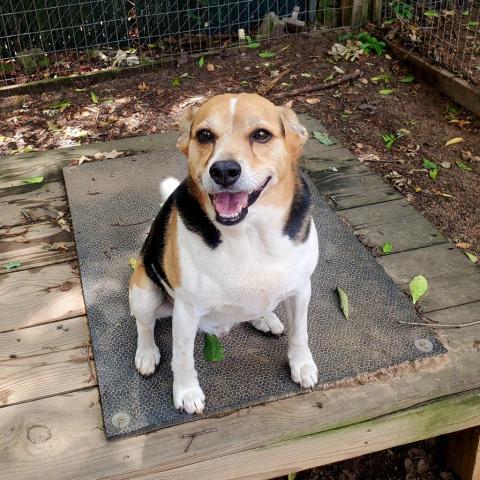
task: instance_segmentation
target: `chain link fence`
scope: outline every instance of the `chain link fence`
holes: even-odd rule
[[[288,34],[302,34],[313,29],[332,29],[344,26],[359,26],[369,20],[380,21],[381,0],[204,0],[0,0],[0,87],[61,76],[81,74],[120,67],[128,67],[177,59],[183,55],[226,48],[255,41],[258,35],[263,40]]]
[[[418,0],[414,2],[406,2],[396,1],[385,3],[383,12],[385,32],[389,38],[414,52],[418,52],[454,73],[468,80],[475,85],[480,85],[480,0]]]

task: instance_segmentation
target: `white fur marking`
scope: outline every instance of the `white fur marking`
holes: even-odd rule
[[[160,182],[159,190],[160,188],[161,202],[163,202],[163,204],[178,186],[180,184],[179,180],[173,177],[166,177],[168,178],[164,179]]]
[[[238,98],[235,97],[235,98],[230,99],[230,113],[232,118],[232,122],[233,122],[233,118],[235,114],[236,110],[237,102],[238,102]]]

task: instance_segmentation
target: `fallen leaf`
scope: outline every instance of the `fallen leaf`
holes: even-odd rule
[[[34,184],[41,183],[44,181],[44,177],[42,176],[35,176],[37,177],[32,177],[25,179],[21,180],[25,183],[28,184]]]
[[[201,69],[204,66],[205,62],[205,60],[203,56],[201,56],[197,63],[198,63],[198,65]]]
[[[442,167],[442,168],[446,169],[450,169],[451,167],[451,162],[447,161],[443,161],[445,162],[441,162],[440,164]]]
[[[305,103],[312,105],[320,103],[321,100],[318,98],[308,98],[304,100],[307,102]]]
[[[478,262],[478,258],[477,255],[473,254],[473,253],[468,251],[464,251],[465,255],[469,258],[470,261],[474,263]]]
[[[223,346],[217,336],[212,334],[205,334],[205,339],[203,353],[205,360],[212,362],[221,362],[224,358],[224,351]]]
[[[386,242],[382,247],[382,251],[384,254],[388,254],[392,253],[393,248],[393,244],[389,242]]]
[[[113,159],[118,157],[124,154],[126,152],[120,151],[118,151],[114,149],[115,150],[113,150],[109,152],[103,152],[104,158],[107,159]]]
[[[432,190],[432,191],[434,194],[448,198],[454,198],[453,195],[443,192],[436,190]]]
[[[97,97],[96,93],[92,91],[91,94],[91,99],[94,104],[98,104],[99,102],[98,95]]]
[[[471,245],[470,243],[462,242],[458,242],[457,244],[456,242],[456,247],[462,249],[467,249],[471,247]]]
[[[327,146],[335,145],[334,144],[334,143],[328,136],[328,135],[318,131],[312,131],[313,137],[321,143]]]
[[[451,139],[445,143],[445,147],[448,146],[449,146],[464,142],[464,139],[461,137],[456,137]]]
[[[137,87],[138,90],[142,92],[146,91],[147,89],[148,91],[148,86],[145,82],[141,82],[143,83],[140,83]]]
[[[432,180],[436,180],[438,176],[438,169],[432,169],[430,170],[429,171],[429,176]]]
[[[410,282],[409,287],[412,298],[413,304],[416,304],[419,299],[427,292],[428,288],[428,283],[425,277],[421,275],[416,275]]]
[[[215,67],[213,63],[208,63],[207,66],[207,71],[212,72],[215,70]]]
[[[346,319],[348,320],[349,312],[349,302],[348,297],[346,293],[342,288],[338,287],[337,288],[337,292],[339,296],[340,303],[340,307]]]
[[[411,83],[415,80],[415,76],[414,76],[410,74],[400,79],[399,78],[399,82],[404,83]]]
[[[6,270],[8,272],[14,269],[18,268],[22,266],[22,263],[19,261],[11,261],[6,264],[3,265],[3,266]]]
[[[379,90],[379,94],[384,95],[389,95],[393,93],[395,91],[392,89],[381,89],[383,90]]]
[[[83,156],[80,157],[76,162],[77,165],[81,165],[82,163],[91,161],[91,158],[88,157],[83,155]]]
[[[138,260],[132,257],[131,256],[128,260],[129,265],[131,266],[132,270],[135,270],[137,266]]]
[[[60,227],[63,230],[69,232],[71,232],[71,230],[70,226],[64,218],[59,218],[56,222]]]
[[[264,59],[274,58],[276,55],[276,53],[269,51],[264,51],[259,53],[259,56]]]
[[[428,169],[431,170],[436,170],[438,169],[438,165],[434,162],[430,161],[429,159],[423,158],[423,166]]]
[[[465,171],[472,171],[472,168],[463,162],[459,161],[456,161],[456,165],[462,170]]]

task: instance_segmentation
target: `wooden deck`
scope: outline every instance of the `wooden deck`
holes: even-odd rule
[[[441,331],[449,353],[444,361],[373,382],[311,393],[238,411],[223,417],[206,419],[123,440],[107,443],[105,436],[73,239],[72,234],[53,222],[59,212],[69,212],[60,169],[74,158],[114,149],[133,152],[158,150],[174,144],[175,134],[129,139],[35,154],[0,158],[0,398],[0,477],[7,479],[155,479],[268,478],[426,438],[471,429],[446,438],[450,457],[466,480],[480,479],[479,446],[480,406],[480,325]],[[311,139],[307,145],[304,163],[322,193],[367,244],[378,246],[391,240],[395,253],[377,259],[401,288],[420,272],[428,278],[430,289],[421,306],[430,319],[441,324],[460,324],[480,319],[480,270],[452,245],[380,177],[358,162],[339,143],[328,148]],[[22,179],[43,174],[46,183],[26,186]],[[2,266],[13,259],[22,262],[22,267],[9,272]],[[310,130],[322,128],[311,119],[306,121]]]

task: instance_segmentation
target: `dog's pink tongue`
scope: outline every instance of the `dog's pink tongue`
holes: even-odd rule
[[[216,212],[223,216],[229,216],[240,213],[241,209],[248,207],[248,194],[245,192],[223,192],[214,194],[213,201]]]

